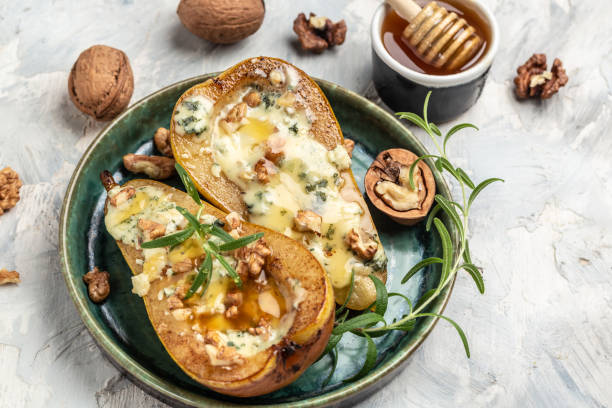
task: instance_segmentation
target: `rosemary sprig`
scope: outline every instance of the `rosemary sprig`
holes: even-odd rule
[[[210,224],[200,223],[199,219],[203,209],[203,205],[196,188],[188,174],[180,164],[176,163],[175,166],[188,194],[200,208],[195,216],[185,208],[178,206],[174,208],[186,218],[189,224],[188,228],[160,238],[142,243],[141,248],[157,248],[169,246],[173,247],[180,244],[188,239],[195,233],[199,234],[206,257],[198,268],[198,272],[191,286],[184,299],[190,298],[204,285],[201,295],[205,294],[212,274],[212,257],[216,258],[232,279],[238,288],[242,288],[242,280],[236,271],[224,257],[221,253],[241,248],[263,237],[264,233],[257,233],[235,239],[218,225],[214,223]],[[209,239],[210,235],[221,238],[225,243],[219,245]]]
[[[435,124],[428,121],[427,109],[431,91],[425,99],[422,117],[414,113],[402,112],[396,114],[399,118],[408,120],[424,130],[431,138],[438,153],[421,156],[411,164],[409,171],[410,186],[414,189],[414,173],[419,162],[426,159],[433,160],[435,167],[441,172],[445,172],[455,179],[461,190],[461,203],[452,201],[437,193],[435,199],[436,204],[430,212],[426,222],[426,230],[430,231],[434,225],[442,244],[442,257],[430,257],[422,260],[407,271],[400,283],[405,284],[418,272],[432,265],[441,265],[440,276],[437,286],[424,293],[413,305],[408,297],[397,292],[388,293],[383,283],[373,275],[369,275],[375,285],[377,296],[375,302],[363,312],[347,320],[346,313],[342,316],[336,315],[336,322],[329,342],[322,356],[328,355],[332,356],[332,371],[324,382],[323,387],[329,382],[337,365],[338,352],[337,346],[342,337],[348,333],[365,338],[367,342],[367,349],[364,363],[359,372],[344,381],[348,382],[358,380],[367,374],[375,365],[378,353],[374,338],[384,336],[394,331],[409,331],[414,328],[418,319],[429,317],[440,318],[449,322],[456,329],[469,359],[470,353],[467,337],[459,325],[449,317],[427,311],[428,306],[452,283],[455,276],[459,271],[464,270],[472,277],[479,292],[484,293],[485,287],[480,269],[472,263],[468,241],[468,218],[472,204],[483,189],[492,183],[504,180],[497,178],[489,178],[478,184],[474,183],[463,169],[454,166],[447,157],[447,144],[451,137],[464,128],[478,129],[475,125],[468,123],[459,124],[451,128],[444,136]],[[408,313],[393,322],[387,322],[384,317],[389,297],[399,297],[408,304]],[[454,248],[448,229],[439,217],[444,213],[459,233],[458,248]],[[429,274],[433,269],[429,268],[424,271]]]

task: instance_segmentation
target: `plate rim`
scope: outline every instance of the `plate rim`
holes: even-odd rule
[[[189,391],[177,386],[147,370],[135,359],[122,350],[104,331],[101,324],[95,319],[85,303],[85,299],[78,296],[77,280],[72,278],[66,234],[67,228],[68,212],[71,206],[73,194],[85,165],[94,149],[105,136],[109,129],[141,105],[164,92],[182,85],[204,81],[221,73],[213,72],[192,77],[170,84],[140,99],[106,125],[91,142],[76,165],[65,192],[60,215],[58,249],[62,273],[69,293],[84,324],[105,357],[134,383],[146,392],[169,404],[180,404],[184,406],[204,406],[213,403],[220,407],[240,407],[249,406],[248,401],[244,404],[220,400]],[[439,317],[428,317],[422,324],[426,325],[420,337],[394,354],[373,373],[355,382],[348,388],[338,389],[306,399],[275,404],[259,404],[254,406],[263,407],[321,407],[345,403],[368,390],[378,389],[391,380],[391,374],[403,369],[409,357],[424,342],[440,319]],[[327,80],[312,77],[318,85],[323,84],[328,88],[341,93],[346,97],[356,99],[378,114],[387,119],[403,132],[409,134],[418,148],[427,153],[428,149],[406,126],[386,110],[359,94]],[[450,300],[456,279],[456,274],[450,285],[443,290],[437,313],[442,313]],[[450,190],[443,177],[436,177],[441,190],[450,195]],[[452,238],[456,241],[456,231],[453,227]],[[433,167],[434,174],[439,176],[439,172]],[[431,159],[426,159],[429,163],[431,168]]]

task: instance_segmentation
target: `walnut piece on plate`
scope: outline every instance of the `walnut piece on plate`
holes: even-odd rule
[[[170,141],[170,131],[165,128],[161,127],[157,129],[154,135],[154,143],[158,151],[167,157],[173,158],[173,154]]]
[[[100,271],[96,266],[92,271],[90,271],[83,276],[83,281],[87,284],[88,288],[88,293],[91,300],[96,303],[100,303],[107,298],[110,292],[110,286],[109,282],[110,274],[105,271]]]
[[[130,153],[123,157],[123,164],[126,169],[134,173],[143,173],[152,178],[158,180],[166,179],[172,176],[175,172],[175,161],[171,158],[163,156],[153,156],[139,155]]]

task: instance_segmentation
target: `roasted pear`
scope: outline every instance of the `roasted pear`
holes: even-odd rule
[[[374,302],[377,294],[370,273],[386,282],[386,257],[367,206],[358,188],[350,168],[352,144],[346,145],[337,120],[325,96],[315,82],[302,71],[287,62],[275,58],[260,57],[246,60],[230,68],[218,76],[191,88],[182,95],[175,106],[171,122],[171,142],[175,158],[189,173],[201,193],[218,208],[239,213],[247,220],[282,233],[300,242],[311,251],[329,274],[338,304],[347,301],[348,308],[364,309]]]
[[[143,297],[150,321],[166,350],[183,371],[200,383],[220,393],[242,397],[260,395],[274,391],[296,380],[319,356],[327,344],[333,326],[334,312],[333,290],[327,275],[313,255],[292,239],[268,229],[241,221],[238,213],[227,214],[205,203],[199,205],[185,193],[153,180],[132,180],[121,186],[117,185],[107,171],[100,176],[108,194],[105,210],[105,223],[133,273],[133,292]],[[234,250],[247,235],[253,242]]]

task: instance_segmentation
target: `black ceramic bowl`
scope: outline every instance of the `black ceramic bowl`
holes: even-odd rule
[[[428,116],[432,121],[440,123],[453,119],[470,108],[478,99],[484,86],[488,72],[498,48],[499,37],[497,22],[489,9],[480,3],[470,0],[466,0],[473,7],[479,10],[491,28],[491,43],[486,53],[478,63],[463,72],[450,75],[430,75],[417,72],[406,67],[392,57],[384,47],[381,37],[381,29],[384,18],[391,8],[383,3],[375,11],[371,26],[373,66],[373,80],[378,93],[382,100],[394,111],[406,111],[418,113],[422,111],[423,102],[428,91],[434,91],[429,102]]]

